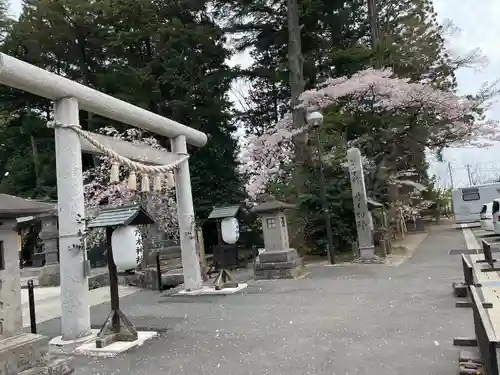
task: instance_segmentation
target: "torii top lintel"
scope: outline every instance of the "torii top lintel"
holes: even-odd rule
[[[2,53],[0,53],[0,83],[15,88],[55,101],[63,98],[72,97],[77,98],[80,109],[164,136],[172,138],[182,135],[186,137],[186,142],[197,147],[203,147],[207,141],[207,134],[156,114],[73,81]]]

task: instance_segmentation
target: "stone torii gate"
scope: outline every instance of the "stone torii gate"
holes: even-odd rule
[[[92,133],[86,132],[88,136],[123,156],[136,161],[154,165],[169,165],[187,156],[187,143],[199,147],[205,146],[207,139],[206,134],[65,78],[4,54],[0,52],[0,83],[18,89],[49,99],[54,101],[54,119],[57,124],[79,126],[79,110],[83,110],[167,137],[171,139],[172,152],[165,152]],[[61,126],[55,126],[55,141],[59,222],[60,265],[61,285],[61,328],[63,341],[72,341],[80,339],[91,334],[89,302],[87,300],[88,282],[85,270],[85,251],[76,250],[80,245],[80,235],[84,230],[84,202],[82,168],[82,151],[97,154],[102,152],[72,128]],[[195,247],[194,226],[194,213],[188,160],[185,160],[175,168],[175,178],[179,225],[185,288],[189,290],[201,289],[202,283],[199,262]]]

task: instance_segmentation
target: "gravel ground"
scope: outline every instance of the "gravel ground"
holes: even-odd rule
[[[141,346],[114,358],[103,359],[75,357],[75,375],[147,374],[152,375],[188,374],[265,375],[346,374],[373,375],[448,375],[457,372],[458,349],[452,346],[453,336],[472,336],[472,312],[468,309],[455,309],[450,282],[462,279],[459,257],[447,255],[448,249],[465,247],[462,232],[448,225],[433,228],[409,260],[397,267],[382,265],[351,265],[328,267],[319,264],[307,268],[311,273],[306,279],[252,282],[243,294],[228,296],[174,297],[150,291],[142,291],[121,299],[122,310],[138,328],[158,330],[161,335]],[[92,325],[101,325],[108,313],[109,303],[91,308]],[[59,335],[59,318],[39,325],[39,332],[51,336]]]

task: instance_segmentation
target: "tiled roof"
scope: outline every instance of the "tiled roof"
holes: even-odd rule
[[[257,213],[273,212],[282,211],[288,209],[292,209],[296,207],[295,205],[290,204],[286,203],[276,200],[273,199],[262,203],[256,206],[252,209],[252,212]]]
[[[57,204],[53,203],[41,202],[34,200],[26,199],[15,196],[4,194],[0,194],[0,215],[6,217],[4,216],[14,217],[22,215],[27,216],[31,214],[36,214],[54,212],[52,213],[57,214]]]
[[[210,214],[208,218],[209,219],[220,219],[232,217],[236,217],[237,214],[240,209],[240,205],[231,205],[233,206],[219,207],[215,207]]]
[[[128,206],[105,208],[100,211],[95,218],[88,223],[88,228],[101,228],[122,225],[136,225],[151,224],[155,222],[150,215],[139,205],[135,205],[131,206]]]

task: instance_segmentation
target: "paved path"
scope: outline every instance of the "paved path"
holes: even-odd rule
[[[409,260],[398,266],[366,265],[326,267],[319,265],[310,267],[311,274],[307,279],[253,282],[244,294],[227,296],[167,297],[156,292],[140,291],[122,299],[123,312],[141,329],[153,329],[161,331],[160,336],[127,353],[111,359],[92,359],[79,357],[75,359],[76,375],[146,374],[151,375],[187,374],[274,375],[348,375],[447,375],[456,373],[458,349],[452,346],[452,337],[473,335],[471,310],[455,308],[450,282],[461,279],[460,257],[447,255],[449,248],[462,248],[466,245],[461,231],[442,226],[432,230]],[[109,310],[109,304],[101,304],[90,309],[93,325],[102,324]],[[40,325],[40,332],[52,336],[58,335],[58,319]]]

